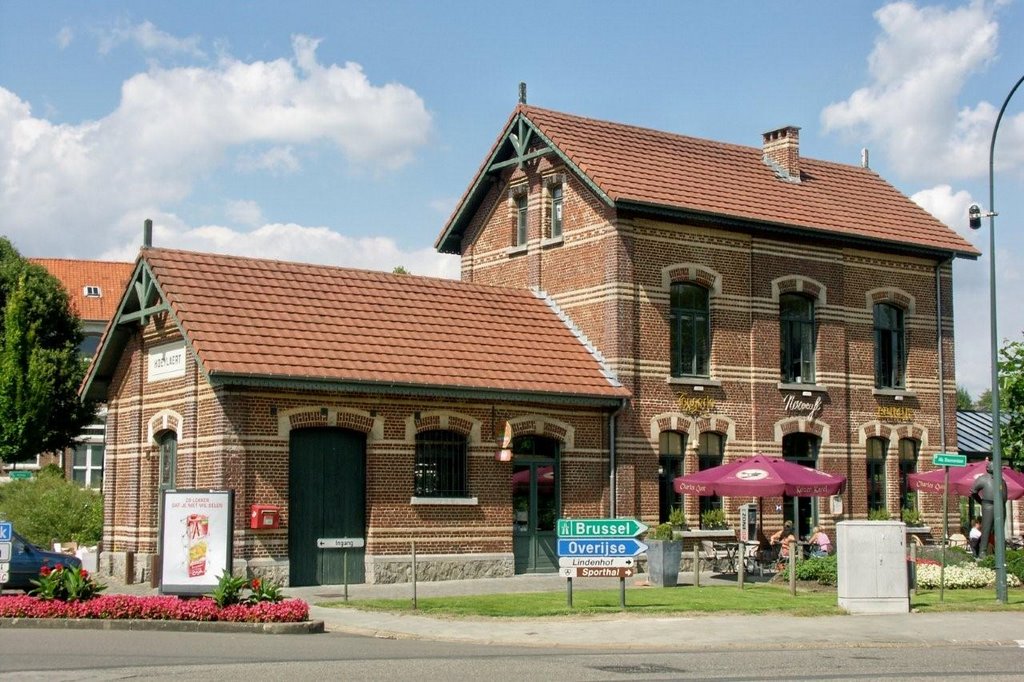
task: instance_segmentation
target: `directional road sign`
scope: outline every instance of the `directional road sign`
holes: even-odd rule
[[[559,569],[560,576],[567,578],[626,578],[635,575],[635,568],[617,567],[586,567],[564,568]]]
[[[646,544],[632,538],[611,539],[597,538],[560,538],[557,542],[558,556],[563,557],[633,557],[645,552],[649,548]]]
[[[0,571],[0,585],[9,582],[9,573],[6,571]]]
[[[0,522],[0,542],[11,542],[13,539],[13,533],[12,524],[9,522]]]
[[[10,570],[10,566],[9,562],[3,561],[5,562],[0,562],[0,572],[6,572]]]
[[[360,548],[364,546],[365,542],[363,538],[318,538],[317,543],[317,548],[345,549],[350,548]]]
[[[12,546],[12,542],[0,542],[0,562],[9,562],[11,557]]]
[[[636,559],[629,557],[563,557],[559,557],[559,566],[562,568],[585,567],[605,567],[626,568],[635,567],[636,563]]]
[[[612,519],[558,519],[557,524],[557,537],[633,537],[647,530],[647,525],[635,519],[627,518],[616,518]]]
[[[933,464],[936,466],[947,466],[962,467],[966,466],[967,460],[966,455],[954,453],[937,453],[933,455]]]
[[[25,470],[13,470],[8,473],[10,479],[15,480],[24,480],[32,478],[32,472]]]

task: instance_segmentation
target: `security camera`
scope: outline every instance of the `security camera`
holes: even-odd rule
[[[981,208],[976,204],[972,204],[969,208],[969,224],[970,228],[976,230],[981,228]]]

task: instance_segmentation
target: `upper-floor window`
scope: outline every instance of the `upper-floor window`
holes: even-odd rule
[[[668,522],[670,513],[675,509],[682,509],[683,503],[683,495],[674,491],[674,479],[683,475],[683,464],[687,437],[685,433],[674,431],[665,431],[660,433],[659,442],[659,480],[660,484],[659,507],[659,523]]]
[[[417,434],[414,473],[414,495],[418,497],[468,497],[467,441],[463,435],[449,430],[429,430]]]
[[[96,285],[85,285],[83,288],[83,293],[85,297],[102,297],[102,292],[100,286]]]
[[[515,246],[521,246],[526,245],[527,241],[528,213],[528,199],[526,195],[520,195],[515,199],[516,205],[516,215],[517,219],[516,228],[516,235]]]
[[[904,323],[904,311],[899,307],[886,303],[874,304],[875,368],[875,380],[877,388],[903,388],[905,384],[906,353]]]
[[[563,189],[561,185],[556,185],[550,188],[550,237],[553,238],[561,237],[563,229]]]
[[[83,337],[83,339],[79,346],[79,353],[82,357],[87,359],[94,356],[98,348],[101,337],[101,335],[99,334],[86,333]]]
[[[866,473],[867,477],[866,486],[868,512],[886,510],[886,492],[885,463],[888,441],[882,438],[872,437],[867,440]]]
[[[798,294],[785,294],[780,297],[780,348],[782,381],[790,383],[814,383],[815,332],[814,327],[814,303],[812,299]]]
[[[670,294],[670,324],[671,376],[709,376],[710,335],[708,290],[700,286],[688,283],[672,283]]]
[[[72,459],[72,477],[75,482],[87,487],[102,488],[104,453],[104,446],[100,443],[78,443],[74,449]]]

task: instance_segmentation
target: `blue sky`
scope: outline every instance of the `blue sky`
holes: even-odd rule
[[[134,260],[144,218],[154,218],[156,245],[388,270],[400,264],[417,274],[457,277],[457,260],[433,253],[433,242],[516,102],[518,81],[528,82],[530,103],[578,114],[757,147],[761,133],[788,124],[800,126],[802,155],[857,165],[866,146],[873,169],[983,249],[984,259],[954,266],[958,381],[975,394],[989,386],[988,227],[968,235],[965,212],[970,202],[988,204],[988,148],[996,112],[1024,69],[1022,1],[952,2],[663,2],[559,1],[507,5],[439,0],[432,2],[92,2],[0,3],[0,229],[25,255]],[[1022,91],[1011,101],[1000,128],[996,154],[997,245],[1000,337],[1019,340],[1024,326],[1019,260],[1024,253],[1024,98]]]

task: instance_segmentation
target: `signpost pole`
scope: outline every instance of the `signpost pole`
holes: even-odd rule
[[[940,577],[940,602],[944,602],[944,571],[946,560],[946,547],[949,541],[948,524],[948,506],[949,476],[950,466],[944,466],[943,515],[943,540],[941,554]]]
[[[573,580],[570,576],[567,579],[567,604],[568,608],[573,608]]]
[[[620,608],[625,612],[626,606],[625,577],[620,577]]]
[[[694,586],[700,588],[700,544],[695,540],[693,548],[693,562]]]
[[[411,564],[413,589],[413,610],[417,610],[418,608],[417,568],[417,560],[416,553],[415,542],[414,539],[411,543],[411,558],[412,566]]]
[[[344,601],[348,602],[349,598],[348,589],[348,550],[343,550],[343,571],[344,593]]]

